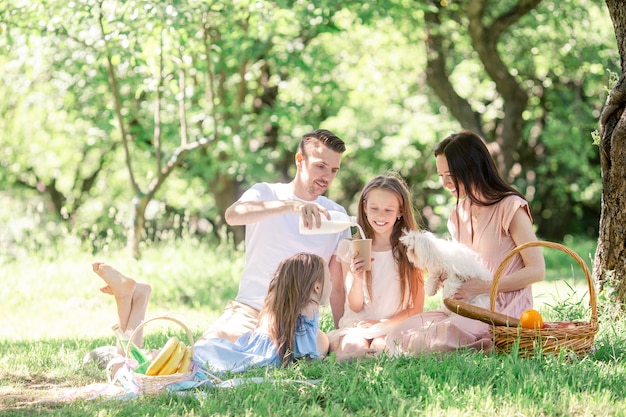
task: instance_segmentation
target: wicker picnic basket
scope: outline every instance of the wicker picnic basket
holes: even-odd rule
[[[580,321],[574,322],[567,328],[555,328],[527,329],[516,326],[491,326],[495,349],[500,353],[510,353],[516,346],[520,356],[532,356],[537,352],[557,354],[562,351],[572,352],[578,355],[586,355],[591,349],[595,335],[598,330],[597,303],[595,289],[591,275],[585,263],[575,252],[563,245],[547,241],[532,241],[521,245],[512,250],[502,262],[496,271],[493,281],[490,298],[490,305],[491,311],[495,311],[496,299],[498,291],[498,283],[507,263],[517,254],[526,248],[541,246],[557,249],[571,256],[582,269],[585,275],[589,289],[589,301],[591,309],[591,316],[589,322]]]
[[[141,394],[156,394],[164,390],[168,385],[192,379],[193,377],[193,371],[189,370],[187,373],[177,373],[169,375],[165,375],[149,376],[144,374],[133,372],[132,375],[133,380],[138,387]],[[159,316],[144,321],[134,330],[129,339],[133,340],[137,332],[149,323],[159,320],[171,321],[179,325],[185,332],[189,341],[189,345],[191,349],[191,355],[193,356],[194,339],[188,327],[181,321],[175,318],[166,316]],[[125,353],[126,358],[130,358],[130,342]]]

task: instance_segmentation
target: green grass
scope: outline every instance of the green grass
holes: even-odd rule
[[[600,328],[593,353],[583,359],[553,356],[523,358],[514,354],[490,355],[466,351],[451,354],[401,358],[384,357],[347,363],[332,360],[302,362],[285,369],[257,369],[246,372],[243,377],[258,376],[291,382],[252,384],[231,388],[213,388],[194,395],[163,395],[126,401],[57,401],[73,390],[92,384],[106,382],[106,373],[92,364],[82,365],[83,355],[95,347],[115,343],[110,327],[115,321],[115,307],[111,297],[99,293],[100,279],[91,272],[90,263],[96,259],[67,244],[63,250],[41,256],[30,254],[0,264],[0,299],[4,318],[0,333],[0,415],[10,416],[43,414],[57,416],[203,416],[260,415],[379,416],[448,415],[479,416],[591,416],[626,415],[625,327],[623,318],[615,319],[615,309],[604,303],[600,309]],[[214,247],[191,241],[178,241],[169,245],[145,249],[142,261],[131,260],[124,252],[112,251],[97,258],[111,262],[127,274],[153,284],[153,294],[148,317],[171,314],[185,322],[196,338],[218,316],[226,300],[234,296],[243,262],[242,252],[224,246]],[[549,271],[548,280],[534,292],[543,301],[539,306],[543,313],[561,319],[571,319],[587,315],[584,276],[576,264],[550,250],[544,250]],[[155,326],[146,333],[146,344],[158,346],[164,342],[167,330]],[[587,261],[585,251],[593,252],[594,242],[567,243]],[[427,298],[426,309],[439,307],[440,298]],[[325,329],[330,327],[329,312],[325,308],[322,322]],[[292,382],[295,380],[320,380],[313,386]],[[600,293],[599,302],[608,298]]]
[[[584,274],[581,269],[571,256],[557,249],[543,248],[544,256],[546,260],[546,281],[559,280],[565,278],[571,278],[581,282],[585,282]],[[566,236],[562,244],[575,252],[585,263],[589,271],[592,271],[597,241],[589,239]]]

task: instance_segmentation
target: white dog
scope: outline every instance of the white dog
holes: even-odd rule
[[[493,281],[491,273],[479,260],[476,253],[468,247],[458,242],[442,239],[427,231],[405,231],[400,240],[407,248],[407,255],[412,264],[421,270],[427,270],[428,278],[425,283],[425,290],[427,295],[432,296],[436,294],[439,289],[443,287],[442,294],[444,298],[452,297],[458,290],[463,282],[471,278],[476,278],[487,281]],[[490,308],[490,295],[482,294],[469,301],[473,305],[488,309]]]

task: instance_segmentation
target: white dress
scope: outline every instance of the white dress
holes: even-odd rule
[[[343,317],[339,320],[339,328],[328,333],[329,338],[331,342],[338,340],[342,336],[349,333],[358,334],[368,339],[386,335],[389,329],[384,324],[378,324],[367,328],[355,327],[359,321],[368,320],[379,320],[389,318],[398,312],[408,307],[408,297],[402,302],[401,285],[397,265],[394,259],[392,250],[380,252],[372,251],[372,294],[368,294],[367,285],[363,286],[365,304],[359,312],[355,312],[350,309],[347,297],[353,282],[351,273],[346,276],[346,298]],[[353,254],[350,240],[341,240],[338,246],[337,255],[342,262],[349,263]]]

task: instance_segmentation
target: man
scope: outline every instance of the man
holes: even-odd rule
[[[219,337],[234,341],[242,335],[257,327],[259,311],[263,304],[271,280],[280,261],[300,252],[314,253],[324,258],[328,263],[331,274],[332,290],[330,294],[330,302],[335,324],[342,317],[344,302],[344,290],[341,266],[333,255],[340,239],[349,237],[349,231],[333,234],[306,235],[300,234],[298,224],[301,219],[306,228],[319,227],[322,215],[330,219],[328,210],[346,212],[342,206],[323,196],[338,172],[345,147],[344,142],[328,130],[317,130],[303,136],[295,156],[296,174],[290,183],[256,183],[225,211],[225,219],[230,226],[245,225],[246,263],[241,277],[238,294],[235,300],[229,301],[222,315],[204,334],[202,338]],[[325,297],[326,301],[331,285],[325,285]]]

